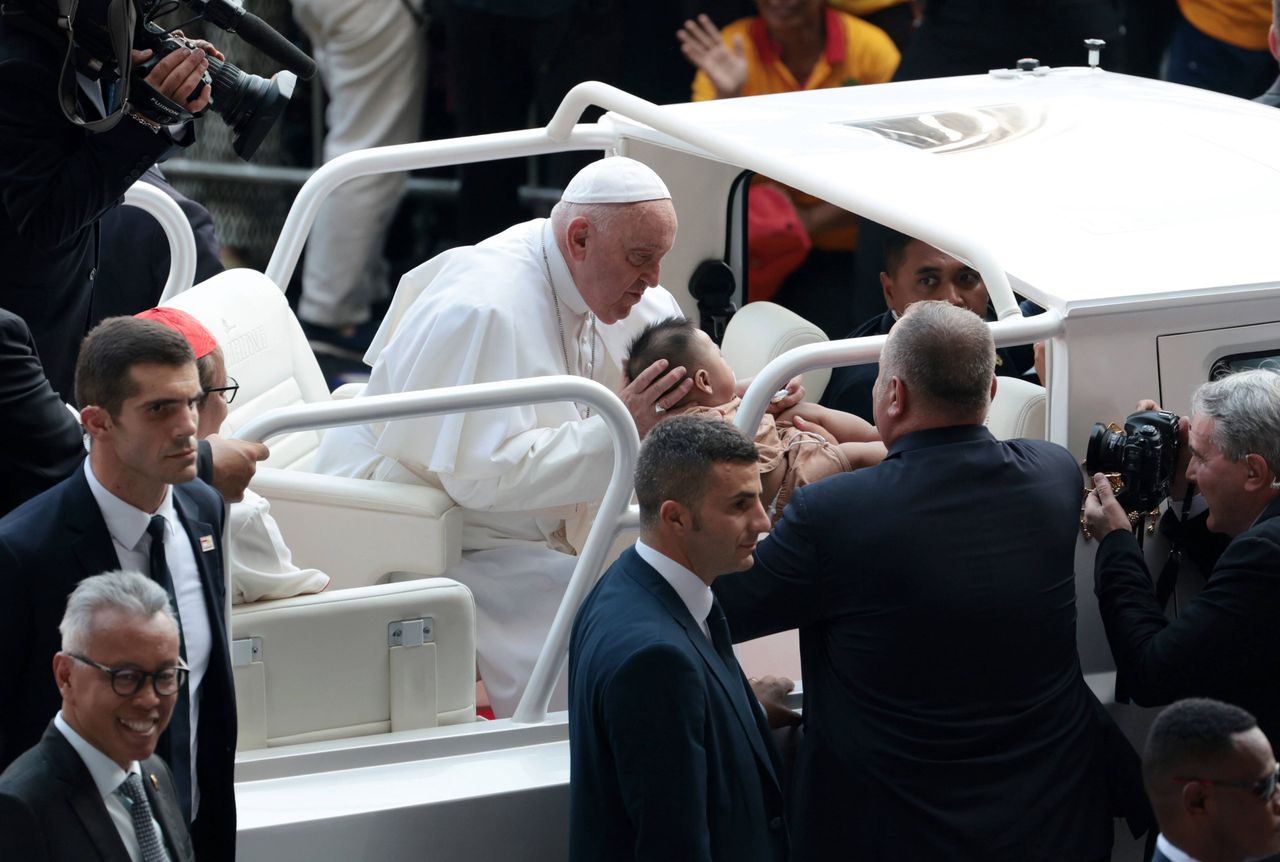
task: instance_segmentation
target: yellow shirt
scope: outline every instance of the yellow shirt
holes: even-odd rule
[[[1208,36],[1246,50],[1268,50],[1268,32],[1272,19],[1272,0],[1177,0],[1182,15],[1194,26]]]
[[[826,17],[826,47],[806,81],[801,85],[782,61],[779,47],[769,34],[761,18],[751,17],[736,21],[721,30],[724,42],[732,48],[735,37],[741,38],[748,67],[748,74],[741,96],[762,95],[864,84],[886,83],[891,79],[900,59],[900,54],[887,34],[880,28],[845,13],[827,8],[824,13]],[[814,246],[825,249],[853,249],[856,245],[857,228],[851,227],[826,231],[813,237]],[[698,70],[693,83],[693,101],[713,100],[716,96],[714,85],[703,71]],[[799,208],[817,201],[814,197],[793,191],[794,201]]]

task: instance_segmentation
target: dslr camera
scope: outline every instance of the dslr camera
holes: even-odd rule
[[[1172,412],[1148,410],[1136,412],[1127,417],[1122,428],[1114,424],[1095,423],[1088,442],[1085,468],[1090,476],[1099,472],[1118,475],[1119,485],[1115,492],[1116,499],[1128,513],[1153,511],[1169,494],[1177,464],[1179,444],[1179,417]]]

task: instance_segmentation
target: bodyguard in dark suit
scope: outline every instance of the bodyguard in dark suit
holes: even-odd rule
[[[1267,738],[1280,739],[1280,632],[1275,623],[1280,614],[1280,414],[1280,374],[1262,369],[1242,372],[1202,385],[1193,395],[1193,416],[1183,422],[1179,480],[1173,487],[1174,499],[1186,497],[1188,481],[1195,484],[1207,507],[1206,529],[1232,537],[1199,593],[1170,622],[1158,602],[1144,558],[1105,477],[1094,476],[1095,489],[1086,501],[1085,514],[1092,535],[1100,541],[1095,560],[1095,591],[1118,673],[1134,702],[1146,706],[1162,705],[1184,697],[1210,697],[1239,705],[1253,713]]]
[[[0,858],[30,862],[131,862],[163,862],[162,847],[172,862],[191,862],[194,856],[169,769],[161,759],[152,755],[160,734],[169,721],[187,672],[180,664],[178,631],[165,590],[139,573],[119,571],[88,578],[72,593],[62,623],[62,649],[54,657],[52,669],[63,706],[37,743],[0,774]]]
[[[200,858],[231,859],[235,836],[233,769],[236,733],[235,705],[224,614],[226,588],[222,555],[223,501],[216,491],[195,479],[195,405],[202,395],[191,350],[183,336],[158,324],[132,318],[112,318],[95,329],[86,340],[77,370],[77,387],[85,428],[93,440],[89,459],[66,480],[0,519],[0,660],[12,675],[13,700],[0,714],[0,765],[5,765],[36,741],[57,708],[57,692],[46,682],[48,662],[58,650],[57,625],[67,594],[85,577],[125,566],[146,572],[172,592],[179,614],[183,653],[193,670],[188,693],[180,696],[174,722],[159,749],[171,765],[184,807],[194,811],[191,833]]]
[[[1178,701],[1161,713],[1152,724],[1143,753],[1143,779],[1156,813],[1161,831],[1150,862],[1239,862],[1280,859],[1280,793],[1276,793],[1278,769],[1272,747],[1253,715],[1239,707],[1213,700],[1196,698]]]
[[[754,444],[728,423],[678,416],[661,422],[647,435],[636,470],[636,489],[641,509],[641,539],[607,570],[574,619],[569,658],[570,748],[570,859],[579,862],[618,860],[716,860],[742,862],[786,859],[788,846],[776,756],[763,713],[733,655],[726,621],[708,586],[719,574],[749,566],[757,536],[770,525],[759,500],[760,483]]]
[[[1137,756],[1100,724],[1102,711],[1083,680],[1076,649],[1073,556],[1082,477],[1070,452],[1048,442],[995,440],[982,424],[993,392],[995,348],[985,322],[968,311],[939,301],[914,303],[888,336],[875,393],[875,420],[889,451],[882,464],[817,482],[797,493],[771,534],[759,545],[753,569],[721,578],[714,587],[737,640],[799,627],[806,730],[797,761],[791,824],[795,859],[1095,860],[1108,857],[1113,833],[1107,764],[1126,768],[1139,799]]]

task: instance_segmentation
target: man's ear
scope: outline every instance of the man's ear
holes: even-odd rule
[[[1190,781],[1183,785],[1181,796],[1181,807],[1188,816],[1202,817],[1207,815],[1207,799],[1204,785],[1196,781]]]
[[[901,419],[907,411],[909,403],[909,392],[900,377],[892,376],[886,384],[887,390],[887,397],[886,412],[889,417],[896,419]]]
[[[885,302],[887,308],[894,309],[893,296],[893,283],[888,273],[882,271],[879,276]]]
[[[692,526],[691,514],[687,508],[677,501],[671,500],[664,500],[660,506],[659,513],[659,521],[666,528],[679,533],[687,532]]]
[[[989,397],[992,402],[996,395],[998,387],[998,377],[993,372],[990,388]]]
[[[95,440],[113,427],[113,421],[108,411],[104,408],[94,405],[90,405],[80,409],[81,425]]]
[[[60,692],[65,692],[70,683],[70,674],[75,660],[65,653],[61,652],[56,652],[53,657],[52,664],[56,685]]]
[[[1246,470],[1244,487],[1246,491],[1254,492],[1271,487],[1275,477],[1265,460],[1261,455],[1254,453],[1249,453],[1244,458]]]
[[[1268,36],[1268,44],[1271,54],[1280,62],[1280,33],[1278,33],[1276,24],[1273,22],[1269,29]]]
[[[588,240],[593,230],[591,223],[585,216],[578,216],[571,220],[565,230],[568,252],[571,259],[575,262],[580,262],[585,259]]]

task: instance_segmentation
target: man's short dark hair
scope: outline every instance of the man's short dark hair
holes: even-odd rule
[[[892,276],[901,265],[905,257],[906,247],[914,238],[902,233],[886,228],[887,233],[882,242],[884,272]]]
[[[1257,727],[1257,719],[1246,710],[1233,705],[1206,698],[1191,698],[1176,702],[1160,712],[1151,727],[1143,753],[1143,776],[1149,787],[1158,787],[1175,774],[1213,764],[1233,751],[1234,743],[1232,737]]]
[[[732,424],[721,420],[686,416],[674,416],[659,422],[648,434],[641,448],[635,474],[635,488],[639,503],[641,527],[647,529],[656,525],[662,502],[673,499],[693,511],[702,498],[712,467],[718,463],[755,464],[759,456],[754,443]]]
[[[967,309],[954,306],[942,301],[931,300],[913,303],[894,325],[882,353],[880,377],[897,376],[934,407],[958,414],[981,414],[988,408],[996,354],[993,340],[986,323]]]
[[[673,316],[647,326],[633,341],[628,350],[626,369],[628,380],[635,380],[638,375],[659,359],[667,359],[670,367],[683,366],[691,370],[697,344],[696,335],[697,329],[692,321],[682,316]]]
[[[181,334],[158,323],[129,316],[106,318],[92,330],[83,341],[76,367],[75,392],[77,401],[81,407],[93,405],[103,408],[113,417],[118,416],[124,401],[137,394],[137,387],[129,371],[134,365],[151,364],[176,367],[195,363],[191,347]]]

